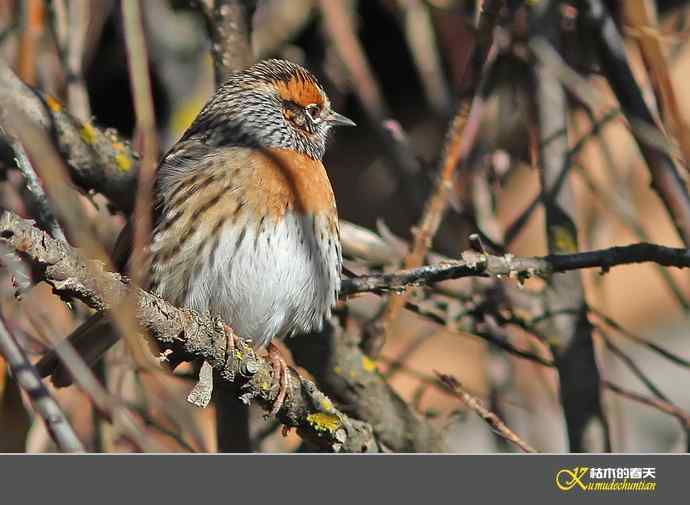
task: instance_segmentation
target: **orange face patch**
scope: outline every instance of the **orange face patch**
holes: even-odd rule
[[[277,81],[275,85],[281,98],[287,101],[291,101],[303,107],[313,104],[317,104],[323,107],[323,97],[321,91],[313,82],[310,78],[298,74],[285,81]]]

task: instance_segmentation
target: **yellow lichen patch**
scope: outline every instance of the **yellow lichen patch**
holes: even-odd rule
[[[79,131],[81,139],[86,143],[90,145],[95,144],[96,136],[96,132],[92,125],[86,122]]]
[[[321,405],[321,409],[326,412],[332,411],[333,409],[333,405],[331,401],[327,398],[323,398],[320,403]]]
[[[340,421],[336,415],[317,412],[319,413],[308,414],[307,420],[311,426],[318,431],[328,432],[333,433],[341,426]]]
[[[132,166],[132,159],[122,152],[118,152],[115,157],[115,161],[116,165],[120,171],[124,172],[128,172]]]
[[[376,371],[377,367],[376,363],[372,359],[365,355],[365,356],[362,357],[362,366],[365,371],[372,373]]]
[[[550,230],[554,240],[554,245],[559,253],[573,253],[577,252],[577,246],[574,238],[571,232],[566,228],[562,226],[553,226],[551,230]]]
[[[51,111],[56,113],[61,111],[62,107],[58,100],[53,97],[49,95],[46,98],[46,103],[50,109]]]

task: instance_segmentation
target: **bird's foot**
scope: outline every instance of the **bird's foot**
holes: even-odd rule
[[[278,378],[279,384],[278,394],[274,400],[273,407],[270,413],[271,416],[275,416],[279,411],[283,405],[288,390],[290,386],[290,373],[288,365],[282,356],[277,346],[271,342],[266,349],[276,377]]]
[[[239,338],[235,333],[233,329],[228,325],[224,323],[224,331],[226,336],[227,342],[227,348],[226,355],[232,355],[237,345]]]

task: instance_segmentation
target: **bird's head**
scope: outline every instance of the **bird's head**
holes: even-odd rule
[[[313,74],[297,64],[283,60],[272,59],[260,62],[243,71],[233,75],[221,86],[206,106],[185,136],[206,131],[206,140],[219,145],[227,143],[241,144],[267,148],[291,149],[318,160],[323,157],[329,130],[335,126],[354,126],[354,122],[333,110],[325,91]]]

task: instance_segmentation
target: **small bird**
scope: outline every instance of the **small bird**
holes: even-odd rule
[[[336,302],[339,291],[342,259],[336,203],[330,182],[322,161],[330,128],[343,125],[354,126],[354,122],[332,110],[329,99],[314,75],[295,63],[274,59],[263,61],[230,77],[217,91],[177,143],[164,156],[157,169],[154,193],[154,224],[149,257],[149,290],[175,305],[221,317],[241,338],[251,340],[256,349],[267,349],[281,386],[271,414],[278,413],[288,388],[287,366],[271,341],[289,336],[320,330]],[[102,314],[97,314],[68,337],[91,365],[116,339],[104,337]],[[45,355],[37,365],[43,377],[52,374],[55,385],[68,385],[71,381],[54,354]]]

